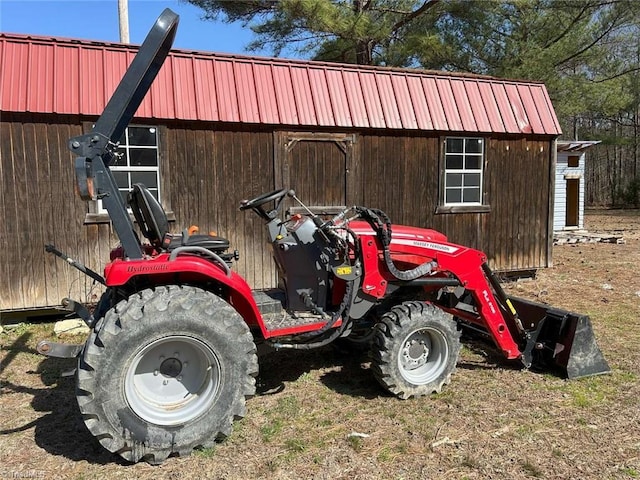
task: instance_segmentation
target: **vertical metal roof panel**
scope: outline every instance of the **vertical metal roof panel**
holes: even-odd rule
[[[235,81],[237,89],[240,121],[247,123],[259,123],[260,119],[253,73],[253,64],[248,62],[239,61],[235,61],[233,65]]]
[[[396,101],[397,108],[400,118],[402,128],[409,129],[418,129],[418,125],[412,102],[411,94],[410,94],[406,75],[394,75],[390,77],[393,89],[393,94]]]
[[[308,71],[310,88],[314,107],[316,114],[318,124],[322,126],[332,126],[336,124],[333,114],[333,110],[330,99],[326,76],[326,69],[316,68],[310,68]]]
[[[535,101],[528,85],[517,85],[516,87],[531,127],[534,132],[546,132],[537,109]]]
[[[530,103],[525,102],[525,108],[529,109],[530,108],[535,109],[537,115],[537,120],[540,122],[538,127],[533,129],[537,131],[539,130],[545,133],[552,134],[560,127],[553,122],[548,120],[555,117],[549,114],[549,107],[547,102],[547,98],[545,98],[544,89],[537,85],[524,85],[531,96],[529,100]]]
[[[545,87],[539,83],[414,70],[263,58],[196,52],[173,51],[135,115],[140,118],[173,119],[335,127],[378,128],[479,133],[506,133],[559,135],[560,127]],[[77,40],[57,39],[0,33],[0,111],[99,115],[138,49],[134,46]]]
[[[289,125],[298,125],[300,122],[296,108],[295,103],[291,74],[289,65],[274,65],[272,69],[278,109],[278,113],[281,123]]]
[[[63,114],[72,114],[80,111],[80,104],[78,96],[80,79],[79,76],[79,47],[64,45],[55,49],[54,62],[65,65],[65,69],[55,69],[54,80],[54,113]],[[40,82],[46,81],[46,79],[37,79],[40,88]]]
[[[509,98],[506,91],[504,83],[492,83],[492,89],[507,133],[520,133],[520,129],[518,123],[511,107]]]
[[[422,80],[419,76],[409,75],[406,78],[408,90],[410,96],[409,101],[413,108],[418,129],[428,130],[432,130],[436,129],[432,120]]]
[[[452,88],[450,78],[436,78],[435,83],[436,81],[437,90],[439,94],[440,103],[442,104],[449,130],[456,131],[463,131],[463,125],[455,103],[455,99]]]
[[[547,91],[543,84],[532,84],[531,88],[540,111],[542,121],[545,127],[545,133],[552,134],[561,134],[561,127],[553,109],[552,103],[550,99]]]
[[[214,75],[216,86],[216,96],[220,120],[228,122],[239,122],[240,118],[234,74],[233,69],[233,60],[228,60],[218,59],[214,61]]]
[[[328,69],[326,72],[326,77],[329,97],[331,102],[332,109],[334,113],[335,124],[338,126],[349,127],[353,126],[352,119],[349,108],[349,101],[347,97],[347,93],[342,71],[335,69]]]
[[[173,91],[176,118],[188,120],[197,120],[198,118],[195,87],[193,59],[190,57],[174,56],[172,64],[174,71],[174,77],[173,75],[174,85]]]
[[[103,87],[104,79],[104,62],[102,49],[79,49],[79,70],[81,75],[85,75],[90,72],[89,78],[84,81],[80,82],[78,94],[79,94],[80,109],[90,114],[99,115],[102,111],[107,100],[104,96],[104,91]]]
[[[306,66],[292,66],[290,70],[296,108],[298,113],[298,119],[302,125],[313,125],[318,124],[310,88],[308,70]]]
[[[173,107],[174,100],[172,90],[167,91],[167,82],[166,73],[163,77],[162,71],[167,69],[172,70],[171,66],[172,60],[170,57],[165,63],[162,68],[147,94],[146,94],[135,115],[139,117],[152,118],[157,115],[161,118],[166,118],[168,114],[175,115]],[[130,65],[135,56],[135,51],[126,51],[126,66]]]
[[[53,45],[32,43],[30,46],[28,68],[28,84],[26,104],[26,110],[32,112],[38,112],[42,107],[53,112],[53,87],[50,83],[46,81],[53,69]],[[103,98],[100,94],[98,99],[103,100]]]
[[[480,130],[476,124],[473,112],[471,108],[468,92],[466,88],[468,81],[456,79],[451,79],[450,83],[453,93],[456,107],[462,123],[464,131],[475,132]]]
[[[378,93],[384,117],[386,128],[401,129],[403,128],[402,122],[398,108],[395,94],[390,74],[380,72],[375,75]]]
[[[206,121],[215,121],[219,120],[216,93],[216,82],[214,81],[213,60],[205,58],[194,58],[193,63],[195,90],[195,100],[197,107],[197,118]]]
[[[271,65],[256,62],[253,66],[254,83],[256,88],[256,99],[259,112],[260,122],[270,124],[276,124],[280,122],[275,90],[274,79]]]
[[[465,88],[472,113],[478,132],[492,132],[492,126],[488,118],[485,106],[479,90],[479,83],[481,82],[470,80],[465,80]]]
[[[346,70],[343,73],[343,77],[345,86],[346,96],[348,100],[349,108],[353,125],[357,127],[369,128],[371,125],[367,112],[363,91],[358,71]]]
[[[434,129],[444,131],[449,129],[443,104],[440,100],[440,95],[437,88],[436,79],[433,77],[427,77],[422,79],[422,83],[425,94],[426,101],[429,106],[429,110],[431,114],[431,118],[433,123]]]
[[[375,73],[366,71],[361,71],[359,74],[362,91],[370,127],[377,128],[386,128],[384,113],[382,108],[375,78]]]
[[[28,72],[28,63],[24,60],[28,58],[29,48],[29,43],[15,43],[3,42],[2,61],[0,72],[0,77],[2,80],[0,87],[2,104],[4,109],[11,111],[26,111],[26,100],[29,89],[33,89],[38,90],[40,86],[37,82],[46,82],[46,77],[35,79],[35,83],[30,86]]]
[[[485,113],[490,124],[490,128],[489,132],[494,132],[503,133],[506,131],[502,116],[493,91],[491,82],[482,81],[478,81],[478,88],[482,104],[482,109]]]
[[[125,72],[128,64],[126,52],[118,51],[111,49],[104,49],[104,75],[103,98],[105,99],[105,103],[112,95]]]
[[[505,88],[509,102],[514,113],[518,127],[519,132],[526,133],[533,133],[532,127],[521,99],[516,85],[512,84],[506,84]]]

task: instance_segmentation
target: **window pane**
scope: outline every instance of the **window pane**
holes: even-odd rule
[[[460,173],[447,173],[446,178],[446,187],[461,187],[462,185],[462,178],[464,176]]]
[[[466,139],[465,141],[466,153],[482,153],[482,149],[483,141],[482,139],[472,138],[470,139]]]
[[[465,174],[464,183],[465,187],[473,186],[475,187],[479,187],[480,185],[480,179],[481,175],[478,173],[467,173],[469,174]]]
[[[472,170],[477,170],[481,169],[482,161],[482,156],[480,155],[469,155],[465,157],[466,164],[464,168]]]
[[[470,202],[479,203],[480,201],[480,188],[474,188],[476,187],[472,188],[465,188],[464,191],[463,200],[466,204],[466,202]]]
[[[139,172],[131,171],[131,178],[132,184],[140,183],[144,184],[147,188],[152,189],[157,189],[158,186],[157,181],[157,174],[155,171],[149,172]]]
[[[152,127],[128,127],[128,140],[130,146],[157,146],[156,133],[156,128]]]
[[[157,151],[154,149],[142,149],[132,148],[129,150],[130,160],[130,166],[158,166],[157,155]]]
[[[460,203],[462,200],[462,190],[460,189],[447,189],[446,191],[446,195],[445,202],[448,203]]]
[[[462,169],[463,167],[463,156],[461,155],[447,155],[446,158],[446,168],[449,169]]]
[[[112,171],[116,184],[120,189],[127,189],[127,191],[130,187],[129,181],[128,172],[116,171]]]
[[[129,189],[124,189],[126,190],[120,189],[119,191],[122,199],[126,206],[127,205],[128,205],[127,199],[129,191]]]
[[[446,153],[463,153],[464,139],[460,138],[446,138]]]

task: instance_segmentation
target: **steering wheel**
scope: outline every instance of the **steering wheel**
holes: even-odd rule
[[[240,210],[253,209],[259,216],[268,221],[272,220],[274,218],[282,200],[290,191],[289,189],[279,189],[261,195],[250,200],[243,200],[240,205]],[[275,209],[267,213],[261,206],[273,201],[278,201]]]

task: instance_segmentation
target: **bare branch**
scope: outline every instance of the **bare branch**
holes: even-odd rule
[[[437,4],[440,0],[425,0],[423,4],[417,9],[404,17],[392,26],[392,32],[400,29],[431,8]]]

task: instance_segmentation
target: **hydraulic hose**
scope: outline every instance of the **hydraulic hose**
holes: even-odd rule
[[[368,222],[376,233],[382,244],[384,261],[390,273],[399,280],[404,281],[410,281],[423,276],[431,272],[435,266],[433,262],[426,262],[410,270],[404,271],[399,270],[393,262],[389,248],[392,237],[391,223],[389,218],[383,211],[376,209],[371,209],[364,207],[356,207],[356,210],[364,220]]]
[[[328,337],[319,341],[307,343],[284,343],[274,342],[269,344],[276,349],[289,349],[308,350],[318,348],[329,344],[341,335],[348,324],[348,307],[353,289],[354,281],[346,282],[345,294],[337,311],[332,316],[328,322],[320,330],[299,335],[296,338],[307,341],[320,338],[330,329],[334,326],[338,319],[342,316],[343,320],[343,324],[334,332]],[[318,306],[316,309],[326,315]]]

